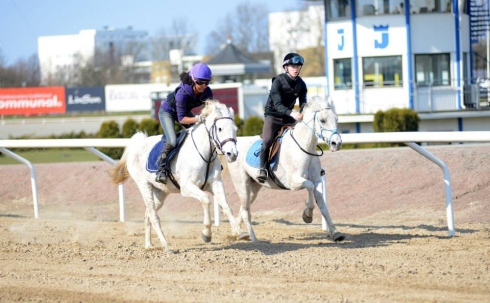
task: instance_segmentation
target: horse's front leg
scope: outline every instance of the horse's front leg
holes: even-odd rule
[[[211,185],[213,194],[216,200],[220,206],[222,210],[227,216],[231,226],[232,231],[232,235],[236,236],[240,240],[249,240],[249,235],[241,230],[238,220],[234,217],[233,213],[226,199],[225,189],[222,180],[214,180]]]
[[[306,207],[304,211],[302,216],[305,223],[310,223],[313,221],[313,217],[314,203],[313,205],[314,198],[314,194],[313,192],[315,187],[313,182],[302,177],[298,175],[293,175],[291,179],[291,190],[307,189],[308,195],[308,199],[305,203]]]
[[[212,238],[211,226],[210,207],[210,200],[207,194],[194,184],[189,182],[181,184],[181,195],[185,197],[189,197],[194,198],[200,201],[203,207],[204,215],[203,221],[204,227],[202,231],[202,238],[204,242],[209,243]]]
[[[342,241],[345,239],[345,235],[337,231],[330,217],[328,209],[326,200],[327,196],[327,192],[323,193],[323,185],[321,179],[315,183],[314,195],[317,204],[327,225],[327,232],[329,232],[331,237],[334,241]],[[325,189],[326,192],[326,186]]]

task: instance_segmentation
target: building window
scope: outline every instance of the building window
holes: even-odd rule
[[[384,57],[366,57],[362,59],[363,65],[363,78],[364,86],[368,87],[401,86],[403,82],[402,63],[402,56],[386,56]]]
[[[448,52],[443,54],[421,54],[415,55],[415,66],[416,80],[417,86],[436,86],[451,85],[450,68],[450,56]]]
[[[356,0],[356,6],[358,9],[357,15],[360,16],[381,15],[390,14],[404,14],[404,0]],[[452,0],[410,0],[410,14],[438,13],[451,12],[452,6]]]
[[[356,0],[356,7],[358,8],[357,15],[360,16],[380,15],[389,14],[404,14],[403,7],[404,0]]]
[[[350,11],[349,0],[330,0],[332,1],[328,1],[327,10],[327,19],[329,20],[336,19],[340,19],[350,17]]]
[[[352,89],[352,71],[351,66],[352,62],[351,58],[345,58],[343,59],[333,59],[334,71],[334,89],[338,90],[339,89]]]
[[[451,12],[452,6],[451,8],[452,2],[451,0],[411,0],[410,3],[411,8],[410,11],[411,14],[438,13]]]

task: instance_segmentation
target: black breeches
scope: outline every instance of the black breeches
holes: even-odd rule
[[[289,117],[285,118],[281,118],[270,116],[265,116],[262,134],[263,143],[260,156],[261,163],[264,165],[268,158],[270,148],[272,145],[274,140],[277,136],[281,128],[285,125],[290,125],[295,123],[294,119]]]

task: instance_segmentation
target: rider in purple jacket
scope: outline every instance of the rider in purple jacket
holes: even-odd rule
[[[182,72],[180,75],[181,82],[174,92],[170,93],[167,98],[162,104],[159,111],[159,117],[162,128],[164,131],[165,144],[162,151],[159,169],[156,175],[156,181],[161,183],[166,184],[167,180],[167,170],[165,162],[168,155],[176,144],[176,135],[174,125],[177,122],[187,128],[198,122],[202,122],[203,118],[201,115],[193,115],[192,109],[203,105],[205,100],[213,99],[213,95],[212,91],[208,85],[212,78],[212,73],[209,67],[204,63],[198,63],[193,66],[189,72]]]

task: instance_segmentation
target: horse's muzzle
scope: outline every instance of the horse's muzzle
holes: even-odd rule
[[[330,151],[333,152],[337,151],[341,149],[342,141],[340,135],[335,135],[331,137],[333,138],[332,139],[329,145],[330,147]]]
[[[226,153],[225,154],[225,155],[227,159],[228,163],[232,163],[236,161],[238,157],[238,152],[232,153],[234,152],[228,152]]]

